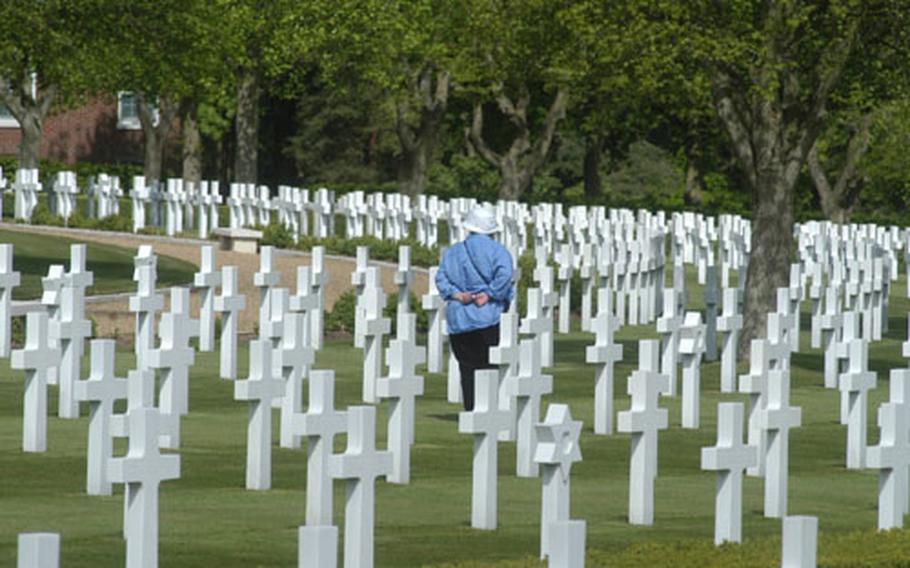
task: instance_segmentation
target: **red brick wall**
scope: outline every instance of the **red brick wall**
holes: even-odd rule
[[[140,130],[121,130],[117,128],[117,110],[116,99],[111,96],[103,96],[83,106],[55,112],[45,120],[41,157],[60,161],[70,164],[80,161],[103,163],[133,162],[141,164],[143,160],[142,146],[143,138]],[[0,128],[0,155],[17,155],[21,134],[18,128]],[[169,162],[179,157],[179,127],[172,130],[166,156]]]

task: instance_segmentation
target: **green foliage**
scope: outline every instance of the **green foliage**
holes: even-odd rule
[[[286,249],[294,247],[293,236],[289,229],[277,223],[271,223],[262,229],[263,236],[260,240],[260,245],[272,246]]]
[[[417,319],[416,324],[418,333],[422,333],[428,331],[428,317],[426,311],[422,308],[422,304],[416,294],[409,292],[409,313],[416,313]],[[388,295],[386,306],[383,313],[383,316],[391,319],[392,327],[392,334],[397,333],[397,320],[396,315],[397,311],[398,293],[394,292]]]
[[[448,163],[436,163],[430,168],[429,177],[428,193],[438,195],[442,198],[448,199],[469,195],[483,201],[495,201],[498,195],[499,177],[497,171],[479,157],[460,154],[455,154]]]
[[[398,257],[399,246],[408,244],[411,248],[411,262],[413,266],[426,267],[438,265],[439,255],[437,248],[428,248],[411,239],[406,239],[399,241],[386,240],[373,237],[364,237],[352,239],[345,239],[341,237],[331,237],[323,239],[302,236],[296,247],[301,250],[310,250],[315,246],[324,246],[327,253],[355,257],[357,246],[368,246],[370,250],[370,258],[374,260],[397,261]]]
[[[354,330],[356,315],[356,304],[357,300],[355,291],[351,288],[337,298],[332,308],[325,317],[324,325],[327,332],[331,332],[351,334]]]

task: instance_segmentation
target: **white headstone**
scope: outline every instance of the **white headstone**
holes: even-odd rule
[[[329,274],[325,264],[325,247],[321,246],[315,246],[311,252],[311,279],[312,292],[318,299],[319,305],[318,309],[314,310],[310,318],[310,324],[311,328],[310,337],[311,344],[313,348],[318,350],[323,348],[324,336],[325,291],[329,280]]]
[[[677,392],[677,366],[679,351],[680,330],[683,324],[684,316],[678,309],[680,304],[680,292],[674,289],[664,290],[663,315],[657,319],[657,330],[661,337],[660,341],[661,349],[661,373],[667,376],[669,380],[669,388],[666,395],[675,397]]]
[[[701,448],[701,469],[717,471],[715,515],[715,544],[719,545],[725,542],[741,542],[742,508],[742,481],[744,469],[755,466],[758,460],[758,447],[743,444],[743,403],[719,403],[717,418],[717,444],[713,447]]]
[[[214,247],[210,245],[200,247],[201,257],[201,263],[199,271],[194,274],[194,285],[200,292],[199,333],[199,351],[204,352],[210,352],[214,350],[215,344],[215,304],[216,288],[221,286],[222,274],[216,267],[216,255]]]
[[[428,278],[428,293],[422,296],[422,307],[427,315],[428,322],[427,345],[427,371],[433,373],[440,373],[443,368],[443,329],[445,325],[445,302],[440,295],[436,286],[435,279],[438,267],[430,267]],[[355,329],[362,325],[358,317]]]
[[[494,530],[497,526],[497,486],[498,452],[497,443],[500,433],[509,429],[511,421],[510,412],[500,409],[498,398],[499,394],[499,372],[494,370],[477,370],[475,374],[475,404],[473,410],[459,413],[459,433],[474,434],[472,490],[472,508],[471,527],[479,529]]]
[[[784,518],[787,513],[789,462],[789,430],[801,426],[801,408],[790,406],[790,382],[789,371],[783,370],[771,371],[768,377],[768,398],[766,408],[759,413],[760,427],[766,431],[767,444],[765,462],[764,516],[774,518]]]
[[[868,370],[868,343],[862,339],[854,339],[849,342],[849,361],[847,371],[839,376],[839,388],[848,398],[846,468],[851,469],[862,469],[866,464],[865,453],[867,442],[868,392],[876,387],[876,373]]]
[[[159,451],[159,438],[161,427],[161,417],[157,409],[150,407],[131,408],[128,415],[129,449],[126,456],[110,459],[108,473],[111,482],[127,484],[127,516],[124,520],[126,527],[127,552],[126,567],[131,568],[158,566],[159,486],[162,481],[176,479],[180,477],[180,455],[162,455]]]
[[[60,356],[59,348],[50,345],[47,314],[42,312],[29,312],[26,317],[26,340],[23,348],[11,351],[10,368],[25,371],[25,384],[23,404],[23,452],[45,452],[47,445],[47,378],[50,370],[59,364]]]
[[[338,534],[338,528],[334,526],[300,526],[298,530],[298,568],[336,568],[338,564],[337,552]]]
[[[721,393],[732,393],[736,391],[736,380],[737,352],[740,331],[743,325],[743,316],[738,312],[739,300],[742,292],[735,288],[729,288],[723,290],[723,301],[722,314],[717,320],[717,330],[724,333],[721,351],[721,374],[720,379]]]
[[[697,312],[688,312],[685,317],[684,323],[680,331],[679,349],[681,357],[683,370],[682,385],[682,427],[698,429],[700,421],[700,372],[701,360],[705,352],[705,333],[706,327],[701,321],[701,314]]]
[[[308,407],[306,414],[295,414],[292,419],[292,428],[295,435],[306,436],[308,445],[306,499],[306,522],[308,526],[332,525],[333,509],[333,495],[331,474],[328,469],[329,459],[332,454],[335,436],[346,432],[348,422],[346,412],[335,410],[335,383],[334,370],[314,370],[310,373]]]
[[[271,409],[272,399],[283,397],[285,385],[273,368],[273,357],[271,344],[269,340],[260,339],[249,342],[250,374],[248,380],[239,380],[234,383],[234,399],[250,401],[250,410],[248,423],[247,444],[246,489],[262,490],[271,488],[271,442],[272,424]]]
[[[658,372],[659,345],[657,340],[640,340],[639,345],[640,369],[633,372],[629,379],[628,390],[631,395],[631,408],[618,414],[618,431],[632,434],[631,443],[629,509],[629,520],[630,524],[647,525],[653,524],[654,505],[653,496],[653,485],[657,470],[657,435],[659,430],[668,428],[668,410],[658,407],[659,395],[668,390],[668,381],[666,376]]]
[[[541,558],[548,557],[555,543],[550,533],[552,523],[568,521],[570,517],[570,476],[572,464],[582,460],[579,443],[582,425],[580,421],[573,421],[568,405],[560,404],[551,404],[548,408],[545,421],[536,426],[538,440],[534,457],[535,463],[540,464],[543,470],[542,481],[541,538]]]
[[[74,392],[76,401],[90,402],[90,417],[87,448],[87,481],[86,490],[89,495],[110,495],[112,491],[111,485],[107,478],[107,464],[112,455],[113,448],[110,424],[115,401],[127,398],[127,379],[114,377],[116,341],[109,339],[100,339],[91,341],[91,369],[88,380],[76,382]]]
[[[302,412],[303,385],[308,369],[314,362],[315,354],[308,341],[307,335],[309,331],[305,315],[301,313],[288,313],[284,320],[284,332],[278,348],[275,353],[277,365],[281,372],[285,387],[285,391],[281,401],[280,446],[286,448],[296,448],[300,446],[300,435],[295,433],[293,425],[294,416]]]
[[[17,568],[59,568],[60,546],[60,535],[56,533],[20,533],[18,537],[17,550]]]
[[[237,379],[237,358],[238,348],[237,337],[240,312],[246,307],[245,296],[240,294],[238,286],[238,268],[234,266],[224,266],[221,270],[222,289],[220,296],[216,296],[214,300],[214,310],[222,314],[220,346],[220,377],[224,379]]]
[[[365,353],[363,371],[363,402],[377,403],[376,386],[382,368],[382,349],[383,337],[391,331],[391,320],[382,316],[386,303],[386,295],[381,287],[380,280],[380,268],[371,266],[367,271],[367,282],[363,297],[363,309],[357,316],[363,319],[364,347]]]
[[[148,351],[146,357],[147,368],[161,371],[160,406],[162,414],[187,414],[189,407],[189,370],[195,361],[195,352],[190,343],[190,339],[199,329],[189,317],[189,289],[174,286],[171,290],[171,310],[162,315],[159,329],[160,343],[159,347]],[[165,447],[174,448],[179,446],[179,439],[171,442]]]
[[[586,362],[595,364],[594,433],[608,435],[613,433],[613,418],[614,364],[622,360],[623,350],[622,345],[614,342],[614,333],[618,326],[617,318],[613,314],[612,298],[613,292],[608,288],[600,288],[598,292],[598,311],[592,323],[592,328],[596,335],[595,345],[586,347]]]
[[[813,516],[790,516],[783,519],[782,528],[782,568],[816,568],[818,525],[818,518]]]
[[[535,425],[539,422],[541,397],[553,391],[553,376],[542,374],[541,352],[533,338],[520,341],[520,361],[518,377],[510,383],[509,395],[515,398],[517,419],[516,430],[516,472],[519,477],[536,477],[539,469],[533,459],[537,441]]]
[[[908,498],[907,473],[910,462],[910,423],[908,423],[907,408],[901,404],[891,402],[882,404],[879,413],[879,420],[881,424],[881,434],[879,444],[868,448],[867,455],[867,467],[879,469],[878,526],[879,530],[886,530],[903,527],[903,518]]]
[[[377,451],[375,446],[376,432],[376,411],[374,407],[350,407],[348,411],[348,441],[346,453],[331,456],[329,463],[329,471],[333,478],[346,480],[345,528],[344,543],[344,567],[349,568],[371,568],[374,563],[375,478],[390,475],[392,468],[392,455],[386,451]]]
[[[137,283],[137,293],[129,298],[129,311],[136,313],[135,351],[138,369],[147,368],[146,358],[149,351],[154,348],[155,325],[156,313],[163,308],[164,302],[163,296],[156,293],[157,266],[157,259],[150,245],[140,245],[138,252],[134,260],[134,271],[133,278]]]
[[[12,244],[0,244],[0,357],[9,357],[10,353],[11,327],[11,310],[12,292],[14,288],[19,286],[21,281],[21,274],[13,269],[13,259],[14,253]]]

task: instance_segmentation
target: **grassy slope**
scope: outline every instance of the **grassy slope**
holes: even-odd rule
[[[232,401],[232,384],[217,378],[217,354],[199,354],[191,376],[191,413],[183,421],[182,479],[163,484],[161,499],[161,566],[289,566],[296,556],[296,527],[303,522],[306,450],[273,450],[273,490],[262,492],[244,491],[246,404]],[[445,401],[445,378],[439,374],[427,377],[427,394],[418,403],[417,441],[412,454],[412,484],[407,487],[377,483],[376,559],[379,566],[412,566],[450,562],[519,559],[537,554],[541,480],[514,478],[514,445],[500,443],[499,530],[492,532],[470,530],[471,438],[457,433],[456,408]],[[557,336],[556,391],[547,401],[570,403],[574,416],[586,423],[581,445],[585,461],[572,468],[573,517],[588,520],[588,546],[617,556],[633,542],[699,539],[708,542],[713,538],[714,473],[699,471],[700,447],[714,444],[716,402],[743,399],[740,395],[719,395],[718,362],[702,365],[702,429],[695,431],[680,429],[679,398],[664,401],[670,412],[671,429],[661,434],[654,527],[632,527],[627,522],[629,436],[595,437],[591,431],[593,371],[583,363],[583,348],[593,339],[585,333]],[[29,530],[62,531],[63,564],[70,567],[121,565],[126,547],[121,537],[122,492],[118,486],[113,497],[89,497],[84,494],[84,460],[87,420],[49,419],[49,452],[32,456],[20,452],[22,381],[2,360],[0,374],[0,470],[5,474],[0,489],[0,564],[11,565],[17,532]],[[839,395],[822,387],[820,353],[810,350],[806,331],[801,352],[793,358],[793,403],[803,408],[803,426],[791,434],[790,512],[820,516],[823,532],[875,528],[877,473],[844,470],[845,428],[837,424]],[[887,369],[907,365],[900,355],[908,306],[903,282],[892,293],[891,332],[871,349],[870,364],[879,374],[879,388],[872,394],[869,415],[871,445],[877,441],[873,408],[887,396]],[[317,367],[337,370],[339,406],[359,403],[361,354],[346,341],[330,341],[317,358]],[[750,478],[744,484],[744,535],[748,538],[779,536],[779,521],[762,517],[762,481]],[[643,327],[622,330],[626,362],[617,367],[617,410],[629,408],[624,383],[636,361],[637,339],[654,335]],[[336,482],[335,523],[343,527],[343,485]],[[380,448],[384,445],[385,408],[379,412]],[[125,373],[132,356],[123,352],[117,366]],[[246,369],[246,350],[242,351],[240,365]],[[803,327],[808,330],[808,313],[803,313]]]
[[[41,277],[46,276],[50,265],[59,264],[69,267],[70,245],[80,241],[54,235],[25,233],[0,229],[0,242],[14,245],[14,269],[22,273],[21,286],[15,289],[13,295],[16,300],[40,298],[41,293]],[[134,250],[105,244],[88,243],[87,268],[95,273],[95,285],[88,290],[88,294],[101,294],[133,290],[136,286],[132,279]],[[196,269],[192,264],[175,258],[158,256],[158,282],[160,286],[190,283]]]

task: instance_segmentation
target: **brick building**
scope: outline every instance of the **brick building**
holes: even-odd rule
[[[102,96],[84,105],[72,108],[55,110],[45,119],[41,153],[41,158],[60,161],[70,164],[80,161],[88,161],[98,163],[143,163],[143,138],[136,110],[135,97],[130,93],[125,92],[115,96]],[[0,155],[17,155],[21,136],[19,125],[6,108],[0,105]]]

